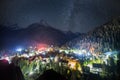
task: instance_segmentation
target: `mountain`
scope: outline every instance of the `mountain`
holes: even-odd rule
[[[0,28],[0,34],[1,38],[0,43],[2,44],[1,47],[7,48],[9,45],[9,47],[22,46],[26,46],[39,44],[39,43],[51,45],[55,45],[60,46],[64,44],[68,41],[70,41],[70,40],[75,38],[79,36],[78,32],[77,34],[75,33],[69,32],[71,31],[65,32],[61,31],[50,26],[46,23],[47,22],[42,21],[38,23],[34,23],[30,25],[26,28],[19,29],[15,29],[12,27],[13,28],[9,27],[6,27],[4,26]]]
[[[104,52],[115,51],[116,49],[116,51],[120,50],[120,17],[116,17],[118,18],[115,18],[112,20],[108,22],[107,23],[95,28],[95,29],[87,33],[82,35],[83,36],[80,36],[77,38],[67,43],[68,46],[74,48],[80,49],[83,50],[83,49],[87,51],[88,52],[93,53],[100,54]]]

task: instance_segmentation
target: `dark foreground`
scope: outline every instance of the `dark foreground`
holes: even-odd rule
[[[40,76],[35,80],[120,80],[120,76],[119,72],[120,74],[119,68],[118,71],[114,74],[111,75],[113,76],[109,76],[109,75],[103,78],[96,74],[88,73],[84,73],[80,75],[80,78],[75,78],[76,74],[75,75],[74,70],[71,75],[62,75],[59,73],[58,73],[52,69],[50,69],[45,71],[44,71],[42,75],[38,75]],[[16,66],[13,64],[12,63],[10,64],[5,60],[0,60],[0,80],[25,80],[25,79],[21,70],[18,66]],[[120,63],[118,63],[118,67],[119,65]]]

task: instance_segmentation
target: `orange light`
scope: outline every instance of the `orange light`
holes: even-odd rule
[[[76,62],[73,62],[71,61],[67,64],[70,65],[70,68],[75,69]]]
[[[68,58],[69,63],[68,61],[68,65],[71,69],[78,70],[82,73],[82,69],[80,64],[77,60],[69,59]]]

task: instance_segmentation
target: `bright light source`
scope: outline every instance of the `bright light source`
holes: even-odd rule
[[[43,52],[41,53],[44,55],[47,53]]]
[[[9,57],[5,57],[5,60],[9,61]]]
[[[29,76],[32,76],[34,73],[32,70],[29,74]]]
[[[94,67],[90,64],[87,65],[90,69]]]
[[[113,51],[104,53],[106,55],[110,56],[110,55],[118,53],[118,51]]]
[[[76,62],[71,61],[67,64],[70,65],[70,68],[75,69]]]
[[[21,56],[29,58],[29,55],[28,54],[24,54]]]
[[[49,58],[52,60],[55,58],[51,57]]]
[[[32,53],[30,53],[29,56],[34,56],[34,54]]]
[[[11,61],[9,57],[8,57],[3,58],[9,62],[10,65]]]
[[[42,64],[45,64],[44,60],[43,62],[42,60]]]
[[[22,48],[17,48],[19,49],[15,50],[21,52],[22,50]]]

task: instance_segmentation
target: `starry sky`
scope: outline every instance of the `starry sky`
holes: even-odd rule
[[[31,24],[36,22],[40,22],[43,19],[50,25],[54,27],[55,28],[66,31],[71,30],[69,31],[78,32],[87,32],[95,28],[96,27],[105,23],[111,19],[115,17],[120,16],[120,0],[0,0],[0,24],[10,25],[17,24],[19,26],[24,28]]]

